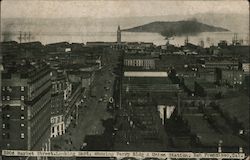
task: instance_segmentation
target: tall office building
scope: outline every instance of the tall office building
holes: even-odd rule
[[[1,75],[3,70],[2,60],[2,56],[0,53],[0,95],[2,95],[1,91],[2,85],[2,81],[1,83],[2,79]],[[0,115],[2,115],[2,100],[0,97]],[[2,120],[0,116],[0,128],[2,125]],[[2,129],[0,129],[0,135],[2,135]],[[2,139],[2,136],[0,136],[0,141],[1,143]],[[2,146],[0,142],[0,150],[1,150]]]
[[[1,118],[2,120],[2,124],[1,128],[2,132],[1,139],[2,149],[11,149],[34,150],[50,150],[50,139],[49,141],[50,133],[50,119],[51,113],[50,109],[51,97],[51,90],[50,69],[44,62],[28,63],[26,62],[21,64],[14,64],[5,70],[2,74],[2,88],[1,86],[2,112]]]

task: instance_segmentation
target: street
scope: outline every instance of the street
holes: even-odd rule
[[[94,79],[93,84],[97,89],[96,96],[92,97],[88,94],[86,94],[86,98],[83,103],[79,108],[79,117],[77,125],[70,125],[65,134],[60,137],[53,138],[52,149],[57,150],[80,150],[80,148],[84,143],[84,139],[86,135],[99,135],[103,133],[104,129],[102,125],[102,121],[113,117],[107,110],[108,98],[112,97],[113,91],[113,86],[115,77],[112,73],[113,69],[113,62],[106,62],[106,65],[100,70],[95,72],[95,75]],[[85,93],[89,93],[88,91]]]

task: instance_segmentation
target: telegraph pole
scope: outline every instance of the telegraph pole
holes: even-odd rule
[[[28,42],[30,42],[31,38],[31,33],[29,31],[28,36]]]
[[[22,43],[22,31],[19,31],[19,35],[18,40],[19,38],[19,43]]]
[[[24,32],[24,40],[26,43],[27,39],[27,34],[28,33]]]

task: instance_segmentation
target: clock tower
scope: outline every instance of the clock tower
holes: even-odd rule
[[[121,43],[121,33],[120,26],[119,24],[117,31],[117,43]]]

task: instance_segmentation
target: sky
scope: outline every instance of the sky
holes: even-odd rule
[[[190,1],[184,0],[176,0],[178,1],[170,0],[166,1],[160,0],[155,1],[151,0],[93,0],[49,0],[2,0],[1,5],[1,18],[55,18],[78,17],[101,18],[118,17],[132,17],[153,16],[176,15],[176,14],[181,15],[203,13],[211,12],[214,13],[240,13],[249,14],[249,4],[247,0],[212,0],[214,1],[206,0],[205,1],[197,0]]]

